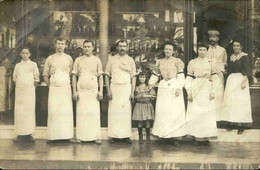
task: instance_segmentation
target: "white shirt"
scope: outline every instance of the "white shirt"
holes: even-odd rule
[[[212,61],[212,63],[216,65],[217,67],[216,66],[217,71],[215,72],[218,72],[225,71],[224,67],[227,62],[227,54],[225,48],[222,47],[218,45],[214,46],[211,46],[210,44],[207,54],[207,58]]]

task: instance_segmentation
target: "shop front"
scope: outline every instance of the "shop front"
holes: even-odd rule
[[[118,39],[126,39],[128,43],[128,53],[136,62],[137,69],[152,69],[155,65],[156,60],[163,57],[163,53],[162,44],[166,41],[171,41],[177,44],[177,56],[187,65],[190,60],[196,57],[196,48],[197,42],[208,41],[207,30],[212,27],[217,28],[221,33],[219,44],[227,50],[228,56],[232,55],[230,43],[235,37],[240,37],[244,42],[244,51],[249,54],[248,63],[248,71],[251,76],[250,88],[253,114],[253,128],[260,128],[259,100],[260,82],[259,75],[260,71],[259,64],[259,13],[257,10],[257,1],[253,0],[249,1],[238,0],[240,1],[227,0],[223,1],[207,0],[126,0],[67,0],[63,1],[59,0],[38,0],[34,1],[24,0],[18,1],[14,0],[1,2],[5,5],[11,5],[16,11],[15,15],[8,14],[15,19],[11,24],[13,29],[5,30],[1,28],[1,40],[0,44],[1,54],[1,67],[7,68],[4,63],[8,63],[8,68],[12,67],[19,61],[18,52],[23,45],[27,45],[33,49],[31,59],[37,63],[40,71],[42,74],[45,59],[54,52],[54,40],[58,37],[65,37],[67,40],[67,47],[64,52],[68,54],[74,59],[83,54],[82,44],[85,39],[93,41],[95,45],[94,53],[100,57],[104,69],[109,55],[113,56],[116,52],[115,44]],[[36,118],[37,126],[46,126],[47,122],[47,113],[48,88],[42,79],[36,90]],[[108,98],[106,96],[106,88],[104,88],[104,99],[100,102],[101,110],[101,127],[107,127]],[[0,125],[13,125],[13,105],[1,111],[1,118]],[[8,85],[9,92],[3,94],[10,97],[9,106],[13,102],[14,98],[13,87],[10,82]],[[7,85],[1,86],[5,82],[0,79],[1,87],[5,89]],[[74,117],[76,116],[74,102]],[[5,24],[9,26],[10,22]]]

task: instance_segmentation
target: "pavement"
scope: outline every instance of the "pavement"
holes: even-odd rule
[[[15,143],[10,139],[0,139],[0,167],[4,169],[260,169],[260,142],[222,142],[216,141],[211,142],[211,146],[193,146],[190,141],[183,141],[180,147],[174,146],[171,141],[159,140],[155,140],[150,144],[139,144],[136,140],[131,144],[121,142],[112,144],[107,140],[103,140],[101,146],[94,143],[79,143],[59,142],[47,143],[45,139],[38,139],[33,143]]]

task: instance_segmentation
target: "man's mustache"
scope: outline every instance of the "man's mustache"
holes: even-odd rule
[[[122,50],[118,50],[121,52],[125,52],[125,50],[121,49]]]

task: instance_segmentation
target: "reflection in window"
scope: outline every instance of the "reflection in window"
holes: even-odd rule
[[[156,60],[163,57],[163,51],[162,46],[163,42],[167,41],[171,41],[179,44],[179,50],[182,51],[183,49],[183,36],[184,32],[183,27],[183,23],[178,23],[183,21],[183,15],[178,15],[178,19],[176,23],[173,18],[173,11],[167,9],[163,12],[116,12],[113,18],[113,22],[115,26],[112,31],[112,38],[116,40],[123,38],[128,41],[129,48],[129,55],[134,58],[138,69],[142,68],[149,69],[153,69]]]

